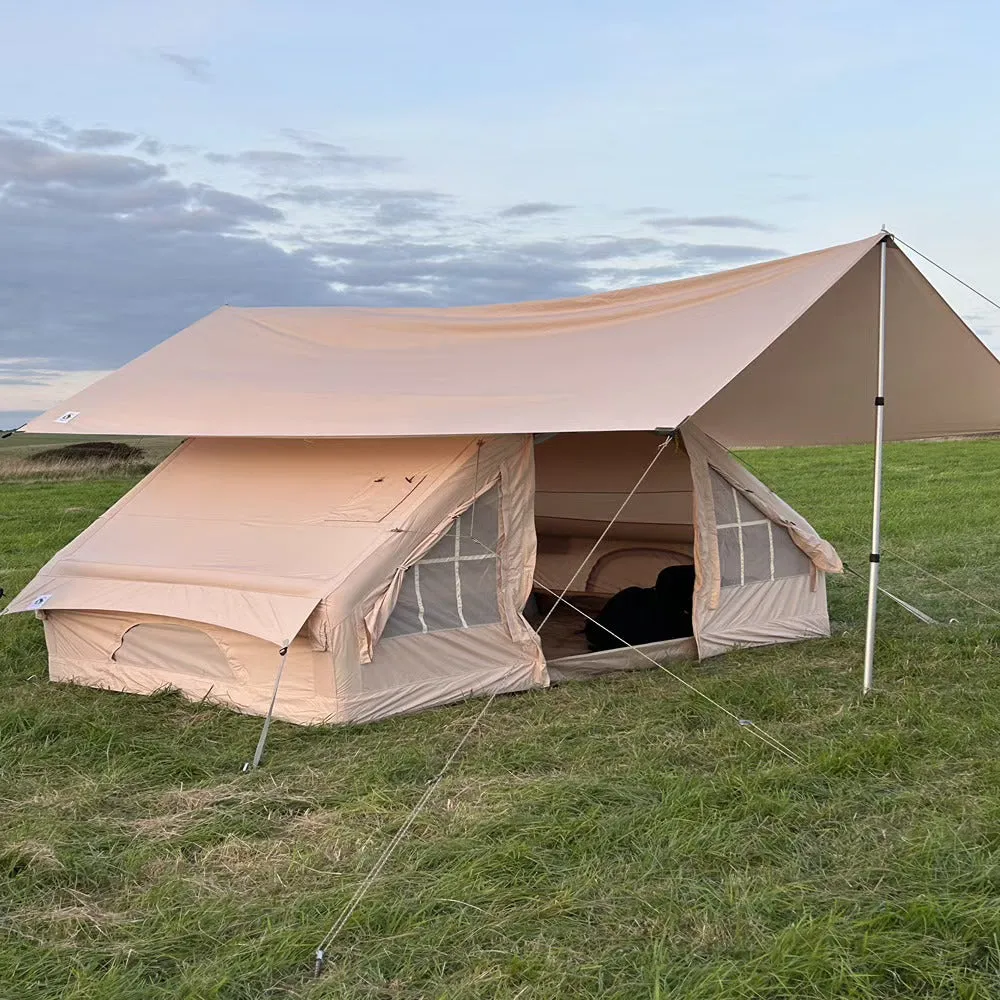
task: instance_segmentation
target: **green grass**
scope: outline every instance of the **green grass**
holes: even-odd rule
[[[831,640],[732,655],[681,670],[707,694],[774,733],[803,759],[797,766],[762,745],[703,700],[657,671],[497,700],[407,839],[329,953],[325,976],[311,980],[312,951],[479,709],[481,701],[358,728],[310,729],[274,724],[265,768],[245,777],[237,772],[256,744],[260,721],[165,694],[146,699],[48,684],[40,625],[24,615],[0,623],[0,998],[138,998],[563,998],[986,998],[1000,995],[1000,713],[997,617],[892,556],[895,551],[990,605],[1000,607],[1000,508],[995,502],[1000,442],[896,446],[888,449],[884,580],[888,588],[956,626],[923,627],[884,601],[874,698],[858,699],[865,587],[849,576],[829,584],[834,633]],[[871,456],[866,448],[748,454],[750,464],[866,572]],[[124,481],[0,485],[0,567],[9,594],[129,485]]]

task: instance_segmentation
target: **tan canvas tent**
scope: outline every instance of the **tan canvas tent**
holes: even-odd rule
[[[52,678],[140,692],[171,686],[252,712],[266,712],[282,665],[275,715],[299,722],[371,720],[484,692],[519,690],[640,663],[630,649],[587,655],[576,623],[554,616],[539,640],[528,598],[565,590],[582,607],[630,584],[649,586],[662,564],[695,563],[694,637],[659,644],[647,655],[683,656],[828,634],[824,574],[841,570],[836,553],[807,523],[730,457],[732,445],[836,443],[870,438],[876,388],[880,301],[886,303],[886,436],[896,439],[1000,430],[1000,367],[895,245],[881,235],[853,244],[711,276],[560,302],[454,309],[221,309],[27,426],[28,432],[175,435],[189,439],[167,461],[50,562],[5,610],[37,612],[44,622]]]
[[[729,648],[828,634],[824,574],[841,568],[836,554],[810,527],[693,424],[685,424],[673,440],[647,432],[557,436],[536,446],[530,435],[355,440],[192,439],[49,563],[10,608],[37,611],[44,620],[52,678],[144,693],[169,685],[261,714],[268,708],[279,660],[276,650],[291,641],[275,711],[279,717],[301,722],[371,720],[484,692],[542,687],[550,680],[639,665],[628,649],[587,656],[578,618],[560,619],[553,662],[523,614],[535,580],[551,591],[567,588],[579,600],[607,597],[625,584],[651,585],[661,564],[695,561],[699,574],[694,640],[666,641],[649,652],[670,657],[714,654]],[[587,553],[652,460],[654,467],[596,551]]]

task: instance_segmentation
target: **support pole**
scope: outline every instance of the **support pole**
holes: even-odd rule
[[[874,474],[872,533],[871,550],[869,558],[870,567],[864,662],[863,694],[869,693],[873,685],[874,661],[878,590],[879,586],[881,513],[882,500],[885,386],[884,381],[885,355],[886,287],[887,248],[889,240],[888,234],[881,244],[880,289],[879,310],[877,378]]]

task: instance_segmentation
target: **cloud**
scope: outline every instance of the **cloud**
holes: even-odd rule
[[[336,188],[319,185],[299,185],[269,196],[269,201],[309,207],[320,206],[332,206],[344,212],[368,219],[375,226],[392,228],[419,222],[428,222],[440,219],[445,209],[455,200],[451,197],[436,191],[369,187]]]
[[[666,246],[658,240],[643,238],[627,238],[603,237],[587,241],[581,241],[576,248],[577,259],[584,261],[597,261],[615,258],[632,258],[661,253]]]
[[[497,214],[502,218],[528,218],[543,215],[550,215],[564,212],[570,210],[572,206],[541,201],[539,202],[527,202],[515,204],[501,211]]]
[[[334,300],[325,272],[307,251],[288,251],[262,235],[257,226],[280,224],[284,217],[278,206],[204,184],[187,184],[169,176],[163,166],[113,153],[80,152],[0,129],[0,322],[7,354],[42,359],[21,369],[26,371],[75,370],[115,367],[228,300],[236,304],[295,302],[318,304]]]
[[[400,158],[355,153],[343,146],[327,142],[297,130],[283,130],[281,136],[296,149],[253,149],[232,153],[207,153],[205,157],[211,163],[222,165],[234,165],[255,173],[268,180],[300,181],[329,176],[391,170],[401,164]]]
[[[204,57],[188,56],[165,50],[160,50],[157,55],[164,61],[180,70],[186,78],[194,82],[207,83],[213,79],[210,61]]]
[[[149,137],[145,137],[136,147],[137,151],[149,156],[154,157],[162,156],[166,149],[163,143]]]
[[[325,253],[334,283],[355,302],[368,305],[417,305],[478,304],[580,295],[589,291],[586,269],[570,256],[548,253],[545,248],[483,244],[473,245],[386,241],[361,245],[327,245]]]
[[[53,143],[61,147],[86,151],[90,150],[103,151],[135,145],[138,150],[145,152],[143,137],[136,133],[105,127],[74,129],[60,118],[52,117],[41,122],[34,122],[22,119],[10,119],[0,122],[0,126],[8,126],[23,138],[31,138],[47,143]]]
[[[592,278],[599,279],[609,288],[655,284],[719,270],[730,269],[784,256],[784,251],[774,248],[734,244],[721,244],[663,243],[659,255],[663,263],[650,264],[647,257],[637,255],[637,260],[632,263],[605,264],[592,269]]]
[[[706,228],[739,229],[761,232],[775,232],[779,228],[769,223],[738,215],[716,215],[694,216],[667,215],[644,220],[646,224],[654,228],[665,231],[692,228]]]
[[[595,290],[591,282],[609,262],[635,260],[650,254],[667,251],[667,245],[656,240],[598,237],[587,240],[542,241],[503,244],[491,239],[478,243],[384,239],[365,243],[343,242],[318,243],[315,249],[330,268],[335,283],[368,304],[481,304],[581,295]]]
[[[212,163],[222,165],[235,165],[272,179],[294,179],[311,176],[362,172],[369,170],[386,170],[395,162],[388,158],[355,154],[342,147],[336,147],[321,154],[309,154],[301,152],[284,150],[250,149],[233,154],[217,153],[206,153],[206,159]]]
[[[688,269],[707,269],[725,267],[734,267],[762,260],[778,258],[784,255],[784,251],[777,248],[736,244],[703,243],[699,244],[687,243],[673,243],[669,248],[672,255],[683,262]]]
[[[7,129],[0,129],[0,183],[20,183],[36,187],[47,184],[63,184],[73,187],[85,186],[92,188],[125,186],[164,176],[165,168],[131,156],[86,152],[68,152],[50,142],[19,134]]]
[[[63,371],[45,367],[43,359],[17,358],[0,358],[0,390],[3,394],[4,405],[11,408],[2,412],[29,413],[43,411],[55,395],[63,399],[79,391],[106,374],[106,370],[89,370]],[[0,429],[8,429],[6,420],[0,419]]]
[[[10,226],[33,220],[44,225],[63,212],[62,225],[68,229],[99,218],[125,222],[135,230],[140,228],[181,231],[207,229],[223,233],[234,233],[253,223],[283,221],[283,213],[274,206],[198,183],[186,185],[168,178],[164,167],[135,158],[113,154],[75,153],[35,139],[24,139],[6,130],[0,130],[0,217]]]
[[[134,143],[139,137],[133,133],[104,128],[93,128],[76,131],[73,136],[73,144],[80,149],[110,149]]]

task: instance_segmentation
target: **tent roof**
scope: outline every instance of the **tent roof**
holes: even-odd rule
[[[320,600],[337,594],[336,607],[354,607],[358,592],[384,583],[399,563],[395,552],[384,551],[425,525],[413,515],[416,506],[429,517],[442,502],[450,512],[455,469],[471,463],[477,439],[441,437],[423,440],[333,441],[198,438],[187,441],[144,480],[51,559],[6,610],[32,610],[31,601],[44,593],[46,610],[80,609],[130,611],[212,623],[280,643],[293,637]],[[496,461],[488,449],[482,465],[495,471]]]
[[[292,308],[221,308],[27,425],[27,432],[255,437],[381,437],[648,429],[677,425],[690,416],[726,446],[841,443],[871,439],[876,360],[880,234],[857,242],[707,276],[565,300],[448,309]],[[894,244],[888,250],[886,436],[897,439],[1000,430],[1000,365]],[[77,414],[66,423],[55,422],[66,412]]]

